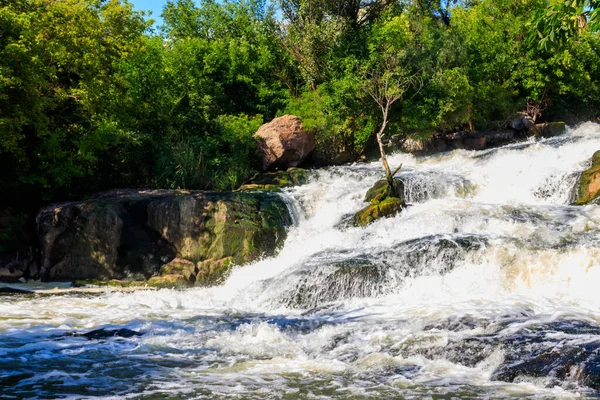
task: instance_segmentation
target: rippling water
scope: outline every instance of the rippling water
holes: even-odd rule
[[[347,222],[350,215],[362,207],[363,194],[383,173],[379,163],[350,165],[317,171],[309,184],[288,190],[285,195],[297,219],[279,256],[236,269],[222,286],[208,289],[144,291],[95,295],[31,296],[0,296],[0,398],[219,398],[258,399],[505,398],[591,398],[600,396],[600,207],[569,207],[579,172],[588,167],[592,153],[600,148],[600,125],[586,124],[562,137],[516,144],[485,151],[456,151],[423,159],[401,154],[391,157],[391,164],[405,163],[398,177],[405,182],[407,201],[412,205],[396,217],[379,221],[365,228],[353,228]]]

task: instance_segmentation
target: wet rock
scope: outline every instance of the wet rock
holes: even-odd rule
[[[579,178],[576,205],[583,205],[588,204],[595,200],[600,194],[600,165],[594,166],[589,169],[584,171]]]
[[[171,282],[177,281],[173,275],[179,275],[189,281],[194,274],[180,270],[174,274],[175,266],[167,264],[177,256],[194,266],[199,261],[231,257],[232,261],[239,264],[253,260],[265,254],[272,255],[285,238],[287,226],[291,225],[291,217],[281,197],[267,193],[233,193],[124,190],[102,193],[87,201],[57,204],[44,208],[37,217],[39,237],[41,245],[42,277],[46,280],[66,281],[96,279],[103,280],[117,279],[146,280],[161,273],[161,266]]]
[[[0,287],[0,294],[30,294],[34,292],[28,290],[6,286],[4,287]]]
[[[237,191],[260,191],[279,192],[282,188],[306,184],[308,181],[308,174],[305,169],[297,168],[290,168],[285,171],[269,172],[257,175],[248,182],[241,186]]]
[[[292,274],[279,276],[268,281],[264,290],[270,293],[279,293],[274,296],[278,305],[297,308],[314,308],[329,302],[358,297],[370,297],[387,294],[401,288],[405,279],[434,271],[440,274],[446,273],[462,262],[470,254],[484,248],[486,240],[478,236],[459,236],[453,237],[431,236],[402,242],[384,250],[358,254],[352,250],[345,250],[336,252],[326,251],[317,254],[307,260],[303,260],[301,267],[292,270]],[[292,280],[295,285],[289,285]]]
[[[154,276],[147,280],[147,284],[149,287],[160,288],[184,288],[193,286],[195,281],[195,275],[193,280],[191,281],[181,274],[165,274],[158,276]]]
[[[115,337],[124,338],[129,338],[141,336],[144,334],[125,328],[119,329],[100,329],[88,332],[88,333],[77,335],[75,336],[81,336],[86,338],[90,340],[95,340],[106,339]]]
[[[549,123],[535,124],[536,130],[535,137],[541,137],[548,138],[561,135],[565,133],[566,129],[566,124],[563,122],[547,122]]]
[[[24,260],[19,260],[17,261],[13,261],[0,268],[0,282],[19,282],[24,276],[28,263]]]
[[[362,209],[355,214],[353,220],[354,226],[359,226],[363,227],[378,219],[395,215],[403,209],[405,205],[404,196],[404,186],[402,182],[398,180],[394,180],[393,188],[386,180],[379,180],[366,192],[365,201],[369,201],[370,205]]]
[[[150,278],[148,281],[148,286],[155,287],[187,287],[195,284],[197,271],[195,263],[185,259],[180,258],[176,258],[162,266],[160,272],[160,276]]]
[[[258,144],[259,152],[262,159],[262,168],[264,171],[277,169],[285,169],[298,166],[315,149],[315,142],[313,133],[303,130],[300,118],[292,115],[286,115],[274,119],[270,122],[261,126],[254,136]]]
[[[365,196],[364,201],[366,202],[379,201],[382,199],[389,197],[393,197],[398,198],[402,200],[404,199],[404,185],[402,181],[398,180],[394,180],[394,186],[395,187],[391,188],[386,180],[379,180],[368,190]]]
[[[228,271],[233,263],[233,257],[227,257],[222,259],[211,259],[198,262],[196,270],[197,271],[195,279],[198,285],[204,285],[221,280],[226,277]]]
[[[357,212],[354,217],[354,226],[364,227],[373,222],[379,219],[396,215],[398,213],[403,209],[405,205],[404,201],[398,198],[390,197],[370,205]]]
[[[535,134],[536,130],[535,123],[530,117],[523,113],[519,113],[510,123],[509,126],[513,129],[517,131],[525,131],[533,135]]]
[[[599,150],[595,152],[592,157],[592,167],[600,166],[600,150]]]
[[[387,291],[385,283],[389,277],[389,266],[375,264],[366,257],[356,257],[351,259],[335,261],[331,261],[316,268],[306,268],[296,274],[297,283],[293,289],[287,291],[278,297],[278,302],[286,307],[305,308],[313,308],[329,302],[358,297],[371,297],[383,294]]]
[[[448,150],[448,147],[444,138],[436,136],[425,139],[423,138],[412,138],[408,137],[403,140],[398,144],[392,143],[390,151],[398,148],[404,152],[413,154],[434,153],[443,152]]]

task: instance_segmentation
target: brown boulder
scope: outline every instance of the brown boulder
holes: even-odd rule
[[[274,119],[270,122],[261,126],[254,136],[257,141],[260,155],[262,159],[262,170],[284,169],[297,166],[314,150],[315,146],[314,136],[311,132],[307,132],[303,130],[300,118],[292,115],[286,115]]]

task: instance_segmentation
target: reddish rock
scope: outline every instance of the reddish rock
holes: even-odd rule
[[[315,146],[314,134],[303,130],[300,118],[292,115],[286,115],[274,119],[270,122],[261,126],[254,136],[258,143],[259,152],[262,159],[262,170],[284,169],[297,166],[314,150]]]

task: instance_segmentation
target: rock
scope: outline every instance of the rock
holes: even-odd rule
[[[82,334],[75,334],[72,336],[79,336],[87,338],[89,340],[99,340],[113,338],[131,338],[140,336],[144,335],[142,333],[125,328],[118,329],[99,329],[95,330]]]
[[[407,153],[418,154],[443,152],[448,150],[448,146],[443,138],[439,136],[433,136],[427,139],[418,139],[409,137],[403,140],[399,145],[400,150]],[[397,146],[392,146],[392,151]]]
[[[232,257],[227,257],[219,260],[211,259],[199,262],[198,262],[197,266],[197,270],[196,281],[197,285],[204,285],[209,284],[225,277],[233,263]]]
[[[536,132],[535,137],[541,137],[548,138],[564,134],[566,130],[566,126],[564,122],[548,122],[550,123],[535,124]]]
[[[149,287],[162,288],[184,288],[193,286],[194,282],[187,279],[181,274],[167,274],[165,275],[155,276],[150,278],[147,283]]]
[[[0,287],[0,294],[29,294],[34,293],[33,291],[7,286],[3,287]]]
[[[599,150],[595,152],[592,157],[592,167],[595,167],[600,165],[600,150]]]
[[[501,146],[514,141],[515,137],[515,131],[506,129],[508,130],[502,130],[485,132],[484,134],[486,138],[486,148]]]
[[[277,169],[285,169],[298,166],[315,148],[315,142],[313,133],[304,131],[301,122],[300,118],[292,115],[286,115],[274,119],[270,122],[261,126],[254,136],[258,144],[259,152],[262,159],[262,168],[264,171]]]
[[[404,203],[400,198],[388,197],[382,201],[369,205],[355,214],[354,219],[354,225],[357,226],[363,227],[378,219],[395,215],[403,209]]]
[[[285,239],[286,229],[292,222],[286,204],[279,196],[268,193],[234,193],[133,190],[116,190],[97,195],[90,200],[52,205],[41,210],[37,217],[41,263],[41,275],[43,279],[56,281],[124,279],[129,280],[145,280],[163,273],[165,279],[153,281],[155,285],[169,285],[182,280],[193,283],[192,278],[197,272],[194,267],[199,260],[231,258],[232,262],[239,264],[257,259],[263,255],[272,255]]]
[[[529,132],[532,136],[536,131],[536,127],[534,121],[530,117],[523,113],[519,113],[510,123],[509,126],[513,129],[517,131],[524,131]]]
[[[465,139],[463,143],[466,150],[482,150],[486,148],[486,144],[487,140],[486,136],[482,135],[483,136],[473,137],[469,137]]]
[[[12,283],[19,282],[21,278],[23,278],[27,265],[26,260],[20,260],[11,262],[0,268],[0,282],[10,282]]]
[[[390,189],[390,186],[386,180],[379,180],[366,193],[364,202],[370,202],[370,205],[362,209],[355,214],[353,218],[353,225],[363,227],[378,219],[394,215],[398,213],[405,206],[404,195],[404,185],[402,181],[394,180],[394,187]]]
[[[576,202],[577,205],[583,205],[588,204],[598,197],[600,194],[600,166],[594,166],[587,170],[582,173],[579,180],[578,187],[578,196]]]
[[[179,258],[175,258],[167,264],[163,265],[160,272],[161,278],[165,276],[178,276],[182,280],[186,281],[189,285],[193,285],[196,280],[196,276],[197,272],[195,263],[185,259]]]
[[[388,197],[393,197],[398,198],[404,201],[404,185],[402,181],[398,180],[394,180],[395,187],[391,190],[390,189],[387,180],[383,179],[376,182],[367,192],[364,200],[365,202],[380,201]]]
[[[269,172],[257,175],[248,182],[241,186],[237,191],[262,191],[279,192],[282,188],[304,184],[308,182],[308,175],[306,169],[296,168],[290,168],[286,171]]]

